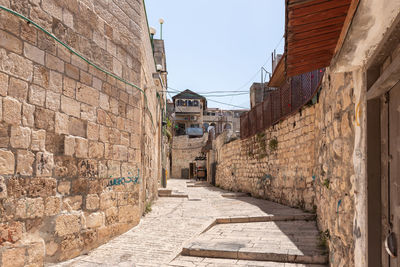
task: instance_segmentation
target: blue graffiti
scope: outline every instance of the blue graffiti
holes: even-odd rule
[[[339,214],[339,208],[342,202],[342,200],[339,200],[337,204],[337,214]]]
[[[109,183],[106,185],[109,186],[123,185],[126,184],[131,183],[131,182],[135,184],[140,184],[139,177],[140,179],[140,171],[138,168],[137,176],[132,176],[116,178],[109,180]],[[129,171],[128,174],[131,174]],[[112,178],[112,176],[109,177]]]

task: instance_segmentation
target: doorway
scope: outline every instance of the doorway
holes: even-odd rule
[[[395,21],[379,45],[367,68],[366,78],[367,96],[367,174],[368,232],[368,266],[400,267],[400,252],[399,248],[400,240],[400,74],[400,15]]]

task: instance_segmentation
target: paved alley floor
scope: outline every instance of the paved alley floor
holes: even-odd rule
[[[168,187],[175,192],[187,194],[188,198],[176,197],[162,197],[157,200],[152,207],[152,211],[143,218],[139,225],[85,255],[51,266],[80,266],[84,267],[99,266],[240,266],[260,266],[293,267],[308,266],[316,267],[322,265],[313,265],[308,263],[324,263],[327,256],[318,247],[318,232],[313,215],[275,203],[238,194],[233,194],[215,187],[191,184],[186,180],[173,180],[168,180]]]

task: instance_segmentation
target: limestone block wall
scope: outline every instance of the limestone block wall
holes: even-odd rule
[[[354,240],[353,225],[355,210],[354,200],[355,196],[355,186],[353,157],[356,119],[355,112],[356,107],[355,103],[353,75],[351,72],[345,73],[334,72],[328,69],[324,78],[323,87],[315,113],[315,165],[314,169],[316,201],[319,229],[324,232],[329,244],[331,266],[354,266]]]
[[[223,188],[235,191],[241,191],[250,193],[254,196],[263,198],[317,213],[318,225],[321,232],[321,242],[329,246],[330,262],[332,266],[354,266],[354,243],[356,232],[354,232],[355,200],[355,170],[353,161],[355,133],[354,129],[356,124],[360,122],[360,118],[355,116],[356,110],[354,91],[354,73],[344,73],[332,71],[328,68],[323,79],[319,102],[314,106],[306,107],[300,112],[287,118],[269,129],[248,139],[229,142],[225,135],[220,135],[213,144],[217,162],[216,184]],[[277,150],[271,149],[270,141],[276,137]]]
[[[4,11],[0,11],[0,266],[41,266],[44,261],[53,262],[68,259],[82,254],[131,228],[139,222],[146,202],[156,197],[159,175],[159,119],[157,115],[156,85],[151,75],[155,71],[142,0],[120,0],[116,1],[78,0],[58,1],[54,0],[16,1],[1,0],[0,4],[25,15],[34,21],[88,59],[106,70],[143,88],[147,94],[147,104],[138,90],[100,71],[69,51],[46,34],[20,18]]]
[[[187,178],[189,177],[182,177],[182,171],[189,173],[189,164],[195,161],[195,158],[201,155],[202,148],[203,148],[208,138],[208,134],[204,134],[203,138],[190,138],[186,135],[180,136],[174,136],[172,142],[172,150],[171,148],[172,161],[171,178]]]
[[[313,209],[315,197],[314,190],[314,175],[313,171],[314,163],[314,118],[315,106],[305,108],[300,112],[293,115],[265,131],[245,140],[237,140],[226,144],[225,135],[220,135],[215,142],[217,167],[216,180],[217,185],[230,190],[248,192],[254,196],[269,199],[293,206],[300,207],[309,210]]]

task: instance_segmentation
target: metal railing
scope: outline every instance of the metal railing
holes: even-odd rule
[[[252,136],[266,129],[282,120],[286,117],[297,111],[311,100],[317,92],[323,77],[325,71],[324,69],[320,69],[293,77],[288,80],[279,88],[270,92],[262,102],[253,107],[250,111],[243,114],[240,119],[240,132],[241,140]]]

